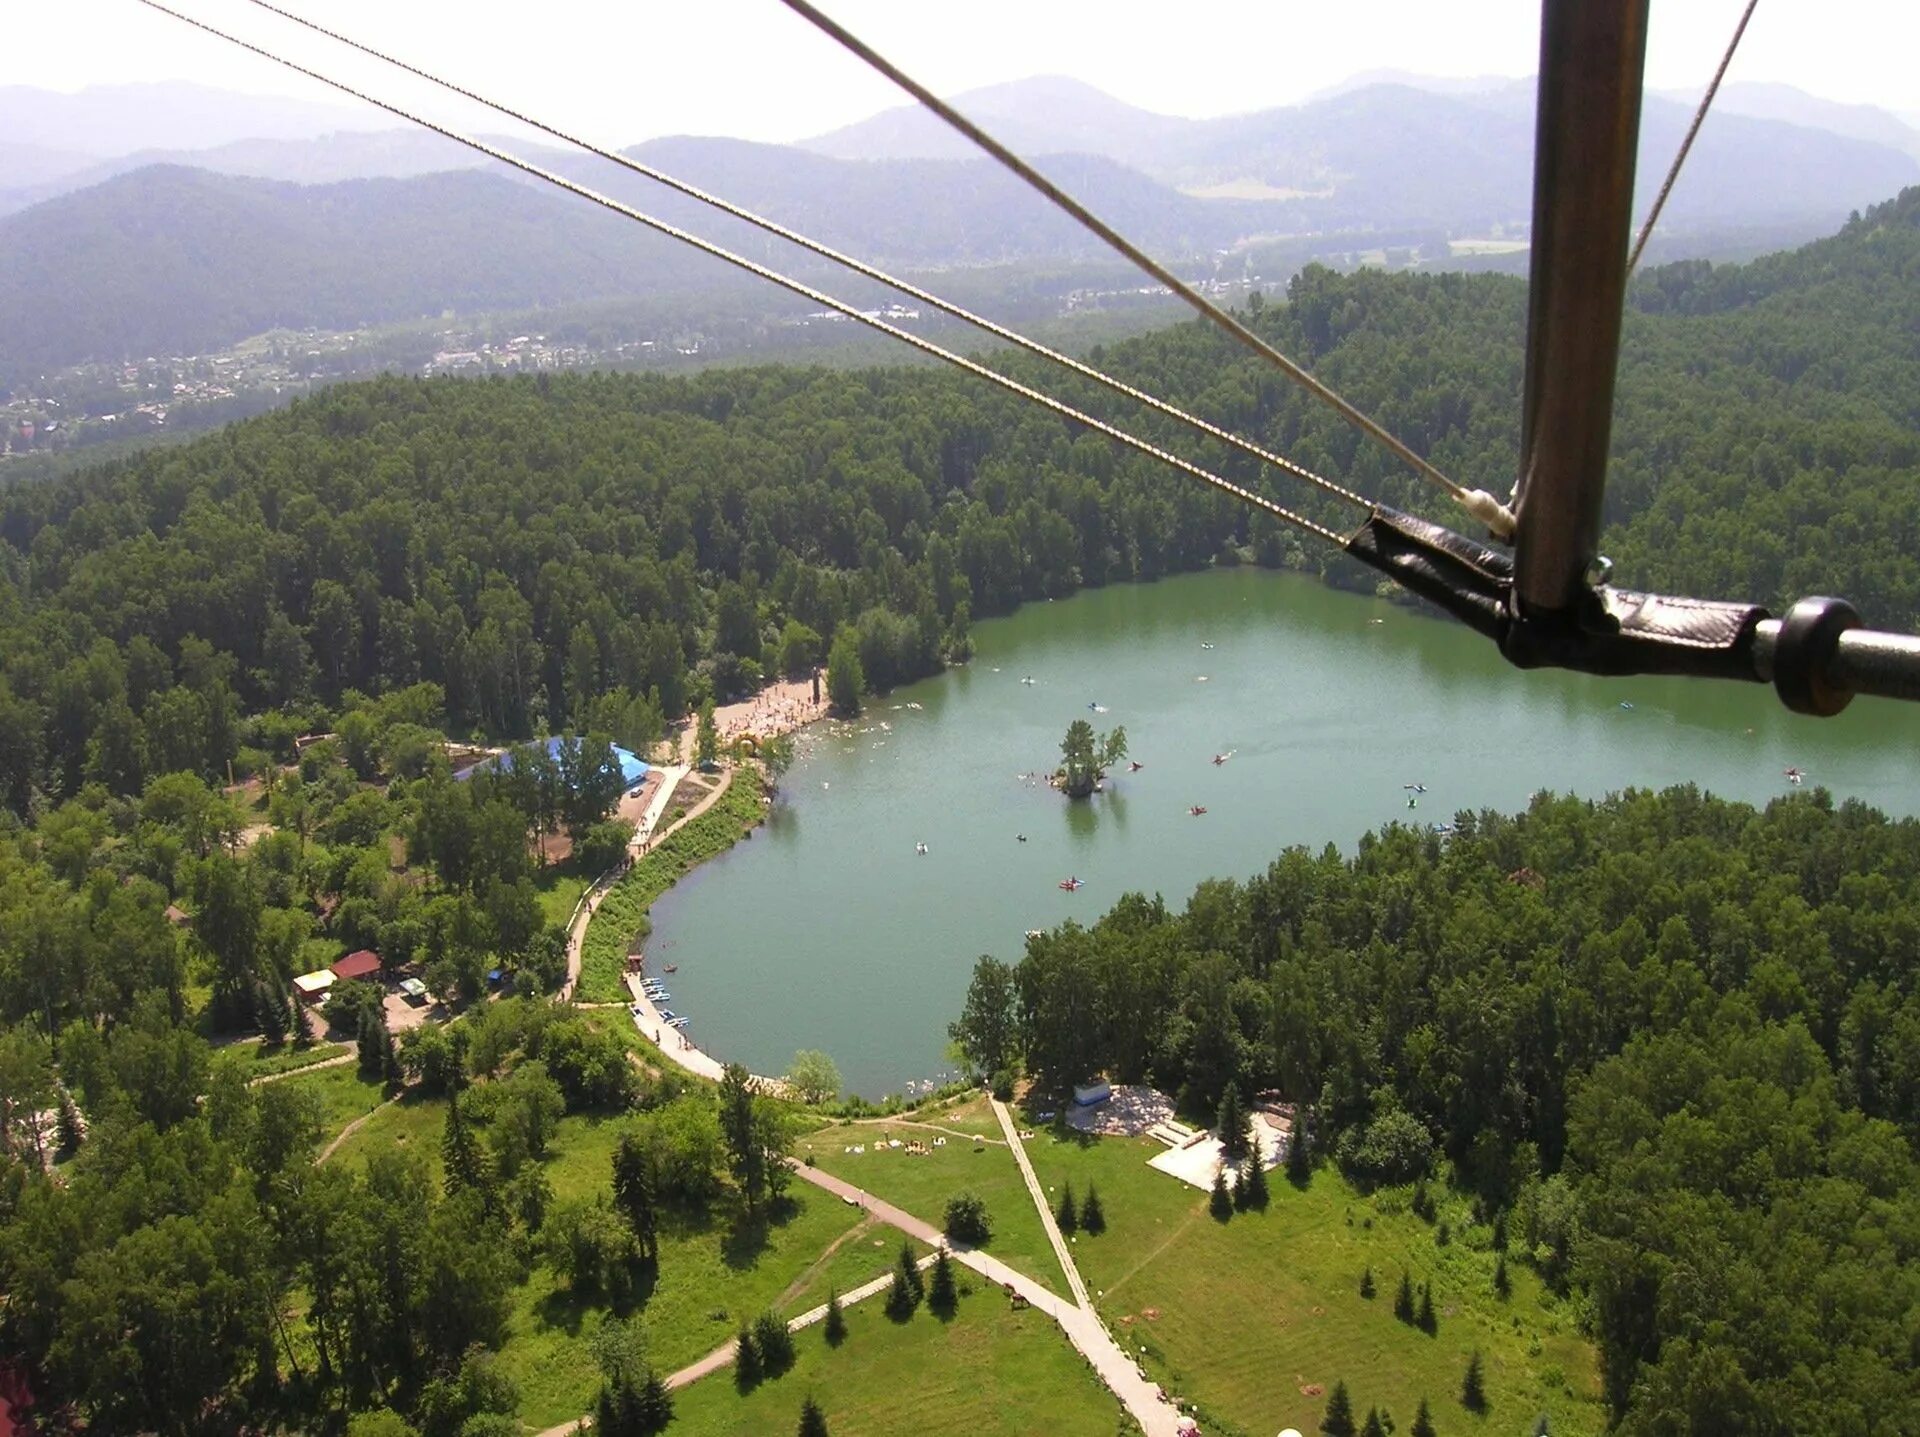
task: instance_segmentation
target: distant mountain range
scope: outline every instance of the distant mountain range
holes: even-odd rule
[[[1194,194],[1307,198],[1331,224],[1435,224],[1455,230],[1490,223],[1525,223],[1529,208],[1535,91],[1532,80],[1438,80],[1396,72],[1377,72],[1331,88],[1304,104],[1209,120],[1185,120],[1134,108],[1073,80],[1054,77],[980,89],[955,98],[962,109],[1021,153],[1043,155],[1078,151],[1099,154]],[[1826,102],[1784,86],[1732,85],[1709,118],[1667,213],[1673,228],[1768,222],[1818,213],[1829,223],[1920,178],[1920,133],[1886,110]],[[967,143],[919,107],[903,105],[802,144],[818,153],[865,161],[964,154]],[[1655,186],[1679,143],[1698,97],[1651,95],[1643,108],[1641,166],[1642,188]]]
[[[0,98],[0,382],[89,359],[200,352],[276,326],[346,327],[708,287],[723,273],[711,262],[422,132],[342,126],[357,112],[169,85],[57,95],[11,88]],[[1363,77],[1302,105],[1201,122],[1150,113],[1065,78],[1024,81],[961,95],[960,104],[1152,252],[1201,272],[1253,273],[1260,255],[1313,256],[1320,236],[1345,253],[1393,245],[1444,257],[1449,239],[1524,235],[1530,210],[1533,85],[1501,79],[1436,82],[1396,75]],[[903,107],[795,147],[695,138],[652,140],[631,153],[845,249],[888,265],[930,270],[1014,263],[1082,264],[1098,244],[918,110]],[[1714,234],[1766,232],[1786,242],[1830,230],[1848,214],[1920,180],[1920,134],[1886,111],[1824,102],[1781,86],[1730,86],[1704,131],[1662,229],[1710,251]],[[756,257],[808,271],[785,247],[592,158],[515,145],[532,158]],[[1681,137],[1693,100],[1648,98],[1642,156],[1642,190],[1654,185]]]

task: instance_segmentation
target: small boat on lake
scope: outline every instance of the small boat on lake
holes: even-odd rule
[[[1233,751],[1227,751],[1215,754],[1211,761],[1213,765],[1218,766],[1224,765],[1233,755]]]
[[[663,968],[664,973],[672,974],[677,972],[677,964],[667,964]]]
[[[1191,816],[1204,816],[1208,811],[1207,806],[1199,805],[1192,805],[1188,811]]]
[[[1129,763],[1128,772],[1139,772],[1145,765],[1139,761],[1133,761]]]
[[[1059,882],[1058,887],[1066,891],[1076,891],[1084,885],[1084,881],[1074,876]]]

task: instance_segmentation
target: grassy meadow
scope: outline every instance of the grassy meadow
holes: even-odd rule
[[[1470,1225],[1466,1202],[1443,1198],[1439,1215],[1452,1230],[1448,1245],[1408,1208],[1405,1188],[1364,1196],[1324,1166],[1302,1192],[1273,1172],[1270,1208],[1219,1222],[1208,1215],[1207,1194],[1145,1166],[1160,1145],[1146,1139],[1060,1137],[1048,1129],[1027,1144],[1029,1157],[1052,1198],[1070,1181],[1078,1199],[1097,1184],[1108,1227],[1102,1236],[1081,1234],[1070,1244],[1078,1267],[1112,1332],[1170,1392],[1197,1403],[1208,1433],[1266,1434],[1287,1427],[1316,1431],[1334,1381],[1345,1380],[1360,1415],[1376,1404],[1404,1431],[1425,1396],[1440,1434],[1525,1432],[1546,1412],[1554,1434],[1598,1434],[1605,1427],[1594,1351],[1579,1332],[1573,1309],[1555,1299],[1521,1263],[1509,1262],[1510,1299],[1495,1296],[1489,1229]],[[1433,1337],[1394,1318],[1393,1299],[1403,1269],[1416,1285],[1431,1282],[1438,1329]],[[1482,1352],[1491,1407],[1485,1416],[1473,1416],[1459,1401],[1462,1375],[1473,1350]],[[1372,1267],[1376,1296],[1359,1297],[1362,1273]]]

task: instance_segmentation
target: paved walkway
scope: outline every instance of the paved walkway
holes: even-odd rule
[[[1081,1309],[1092,1313],[1093,1305],[1067,1244],[1058,1228],[1052,1207],[1032,1168],[1023,1143],[1006,1104],[990,1096],[990,1102],[1042,1221],[1043,1226],[1077,1303]]]
[[[567,975],[559,991],[559,998],[564,1002],[572,997],[580,974],[585,934],[593,916],[600,904],[628,869],[622,867],[603,875],[592,884],[577,906],[568,934]],[[629,867],[643,848],[653,846],[706,812],[730,786],[733,771],[723,770],[718,783],[698,804],[654,839],[650,837],[652,823],[657,820],[657,812],[651,813],[648,820],[648,838],[642,840],[639,829],[629,849]],[[658,1030],[662,1025],[657,1013],[651,1015],[653,1029]],[[671,796],[672,788],[663,782],[660,792]],[[656,804],[661,803],[657,793]]]
[[[1009,1287],[1056,1321],[1075,1348],[1088,1360],[1101,1380],[1119,1398],[1148,1437],[1176,1437],[1177,1410],[1114,1340],[1092,1307],[1072,1305],[1027,1276],[977,1249],[952,1248],[952,1258],[998,1286]],[[797,1176],[840,1197],[856,1199],[871,1215],[929,1244],[939,1245],[945,1239],[933,1226],[817,1168],[799,1165],[794,1170]],[[1064,1264],[1074,1286],[1083,1292],[1070,1259]],[[1041,1211],[1050,1217],[1045,1202],[1040,1202]],[[1021,1152],[1015,1136],[1015,1152]]]

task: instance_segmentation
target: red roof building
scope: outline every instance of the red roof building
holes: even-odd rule
[[[331,965],[331,970],[337,980],[346,981],[377,976],[381,968],[381,958],[371,950],[360,950],[350,954]]]

